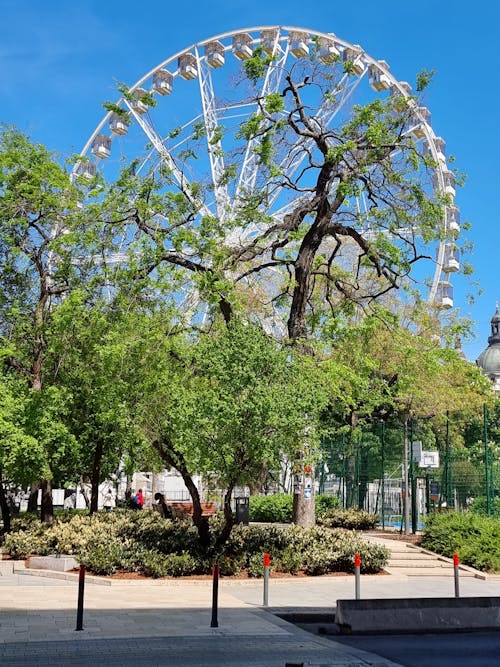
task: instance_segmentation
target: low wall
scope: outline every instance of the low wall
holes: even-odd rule
[[[464,598],[429,598],[393,599],[337,600],[335,620],[342,634],[358,634],[381,633],[393,634],[404,633],[447,632],[482,630],[500,630],[500,597]]]

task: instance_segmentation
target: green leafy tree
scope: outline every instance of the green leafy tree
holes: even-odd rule
[[[221,327],[191,343],[172,346],[172,341],[160,340],[145,347],[146,355],[143,360],[144,384],[138,383],[138,419],[163,464],[179,471],[192,497],[194,510],[193,518],[205,549],[210,545],[209,524],[202,515],[199,494],[193,480],[193,473],[215,474],[218,486],[224,490],[224,526],[213,548],[216,554],[228,538],[232,527],[231,495],[236,485],[254,485],[259,478],[263,463],[272,468],[278,466],[282,451],[293,453],[303,437],[304,431],[309,426],[308,438],[313,448],[320,434],[309,427],[318,422],[319,412],[328,400],[328,385],[318,361],[300,356],[292,349],[278,344],[255,325],[232,320],[228,326]]]
[[[7,501],[6,491],[9,485],[15,486],[19,485],[24,486],[30,483],[32,479],[46,477],[50,471],[47,461],[46,452],[41,442],[30,434],[27,424],[28,416],[29,393],[25,384],[16,376],[0,374],[0,507],[2,515],[4,532],[10,532],[11,509]]]
[[[419,123],[417,98],[391,95],[362,106],[351,106],[349,120],[339,113],[330,124],[329,105],[334,105],[337,88],[353,68],[324,65],[313,53],[282,73],[280,86],[270,95],[262,95],[262,82],[273,58],[259,49],[245,65],[245,95],[254,103],[255,112],[233,128],[212,127],[175,130],[176,142],[183,136],[183,151],[149,174],[130,164],[112,185],[98,194],[91,189],[89,201],[108,236],[120,241],[120,251],[131,279],[138,280],[163,272],[173,292],[191,295],[182,317],[190,323],[212,322],[218,311],[228,324],[235,315],[257,320],[265,327],[300,344],[303,353],[313,353],[312,337],[333,331],[340,320],[369,309],[392,290],[408,286],[414,266],[428,254],[421,245],[439,240],[447,197],[433,188],[432,177],[436,166],[407,128]],[[193,180],[200,151],[205,151],[208,137],[210,153],[215,150],[224,163],[224,172],[215,188],[217,214],[211,207],[215,192],[201,178]],[[247,186],[228,190],[244,154],[253,166]],[[419,92],[429,83],[427,72],[418,79]],[[271,213],[275,201],[283,202],[278,216]],[[367,201],[366,210],[359,210],[355,201]],[[250,226],[251,234],[240,234]]]
[[[4,365],[19,374],[33,393],[40,392],[51,382],[45,364],[47,344],[46,331],[51,315],[62,297],[69,291],[78,271],[77,265],[70,259],[75,245],[74,232],[80,220],[78,210],[79,190],[71,185],[68,174],[59,165],[52,154],[42,146],[34,144],[23,134],[12,128],[3,127],[0,132],[0,272],[2,279],[0,283],[0,334],[3,345],[10,353],[3,356]],[[45,394],[37,398],[32,396],[31,430],[40,442],[52,447],[59,438],[47,423],[45,409],[39,409],[47,396],[51,418],[60,423],[59,418],[53,411],[55,405],[62,406],[62,401],[54,400],[54,395]],[[54,471],[46,467],[47,476],[42,481],[42,519],[50,520],[52,516],[51,482]]]
[[[72,292],[60,306],[52,318],[49,330],[51,344],[47,353],[51,365],[58,368],[55,381],[60,389],[71,393],[71,399],[68,403],[67,422],[78,443],[74,457],[73,478],[91,481],[90,513],[98,510],[99,484],[114,475],[125,460],[133,460],[136,467],[145,463],[145,457],[141,455],[143,439],[135,423],[133,402],[128,399],[130,395],[136,396],[134,385],[144,355],[152,359],[153,351],[143,349],[149,344],[148,333],[150,322],[161,317],[166,328],[170,316],[159,303],[154,318],[151,313],[151,304],[135,300],[133,296],[116,293],[112,299],[101,297],[89,303],[85,290]],[[138,332],[145,335],[141,347],[137,345]]]

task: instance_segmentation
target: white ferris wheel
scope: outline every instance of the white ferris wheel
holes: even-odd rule
[[[240,124],[256,113],[257,101],[284,90],[286,72],[328,79],[332,95],[316,94],[307,99],[308,110],[320,127],[329,128],[349,121],[355,106],[377,98],[384,99],[391,95],[413,100],[411,85],[394,77],[387,62],[373,58],[358,45],[352,44],[330,33],[295,27],[260,26],[221,34],[191,45],[172,55],[145,74],[108,111],[85,144],[72,175],[90,178],[100,171],[106,180],[116,178],[122,166],[134,163],[137,173],[149,173],[166,167],[170,173],[172,186],[189,199],[194,199],[200,183],[208,194],[198,206],[199,219],[206,217],[227,221],[234,215],[242,194],[257,193],[267,189],[261,213],[266,220],[279,221],[297,204],[301,188],[270,187],[262,173],[256,138],[241,138]],[[420,239],[428,263],[421,281],[427,302],[440,309],[453,307],[452,274],[460,269],[456,240],[460,230],[459,209],[454,205],[455,189],[454,173],[447,166],[444,140],[435,134],[431,126],[429,110],[412,100],[413,113],[406,129],[423,152],[432,158],[433,174],[425,187],[447,196],[438,240],[429,249],[427,241]],[[307,170],[303,159],[312,151],[302,136],[276,156],[280,170],[288,182],[298,184]],[[229,226],[224,243],[233,247],[248,245],[259,232],[259,221]],[[258,51],[269,57],[258,81],[250,81],[244,65]],[[354,205],[366,227],[368,206],[365,196],[359,195]],[[273,282],[273,273],[259,273],[261,281]],[[111,261],[125,261],[126,253],[115,252]],[[312,60],[315,64],[315,73],[310,69]],[[404,238],[406,232],[402,228],[399,235]]]

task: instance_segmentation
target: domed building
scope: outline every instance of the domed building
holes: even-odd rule
[[[500,393],[500,313],[497,301],[496,311],[491,320],[491,334],[488,339],[488,347],[481,353],[476,362],[477,365],[481,368],[484,373],[493,382],[493,390]]]

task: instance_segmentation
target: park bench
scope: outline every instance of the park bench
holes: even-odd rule
[[[167,501],[167,504],[176,518],[184,518],[193,515],[193,506],[192,502],[182,501]],[[217,512],[217,506],[215,502],[205,502],[201,503],[202,515],[207,516],[215,515]]]

